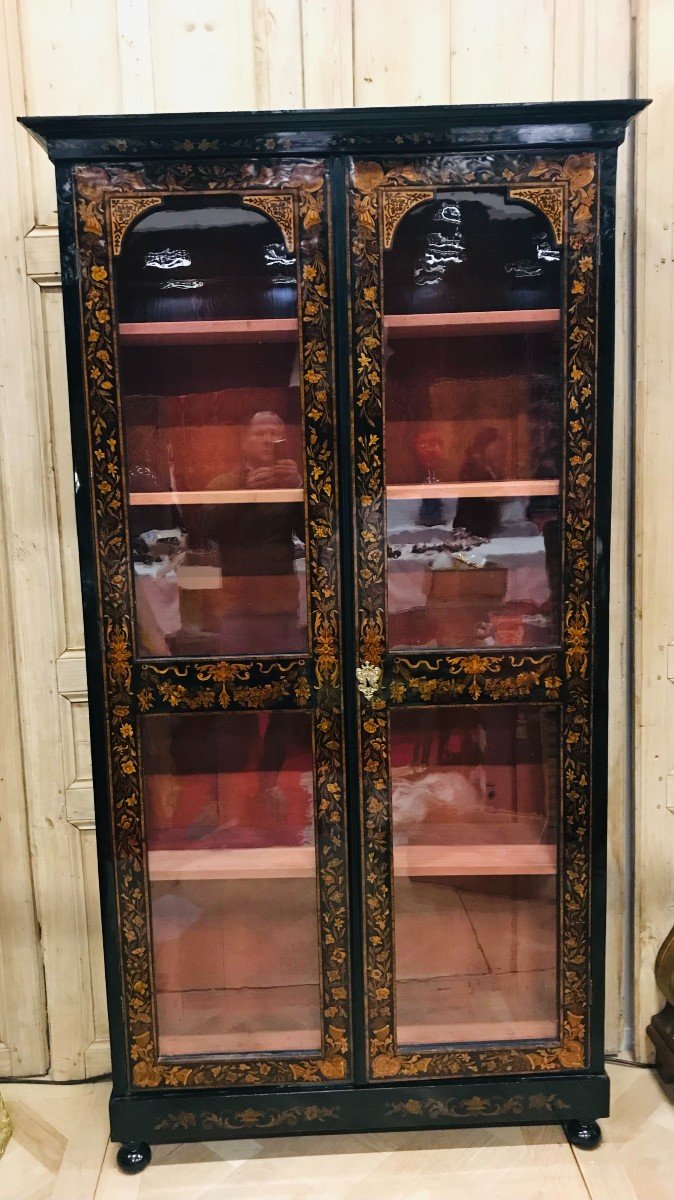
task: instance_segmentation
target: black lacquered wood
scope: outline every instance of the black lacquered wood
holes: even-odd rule
[[[603,1004],[606,829],[608,598],[613,361],[615,157],[627,123],[648,101],[627,100],[578,103],[256,113],[20,118],[57,164],[60,238],[78,530],[84,610],[101,895],[113,1063],[112,1134],[125,1144],[315,1132],[563,1121],[571,1129],[592,1130],[594,1121],[608,1111],[608,1082],[603,1072]],[[487,1076],[444,1079],[384,1079],[367,1087],[362,930],[359,914],[351,921],[354,1087],[335,1081],[297,1086],[210,1087],[197,1091],[156,1085],[133,1090],[121,969],[122,953],[111,819],[117,794],[110,789],[103,694],[103,639],[93,528],[84,371],[72,167],[81,164],[157,172],[162,159],[186,169],[270,154],[277,163],[304,155],[328,155],[329,207],[332,217],[329,269],[335,302],[329,318],[335,343],[338,410],[336,446],[342,543],[339,587],[345,611],[341,640],[346,717],[350,882],[354,908],[359,909],[363,884],[360,842],[355,670],[359,650],[354,631],[354,555],[359,543],[352,521],[350,478],[355,467],[349,433],[353,405],[348,363],[352,318],[346,302],[348,285],[345,176],[348,156],[420,162],[438,155],[490,156],[496,154],[563,161],[588,152],[597,154],[599,194],[598,358],[595,527],[593,537],[591,831],[589,886],[589,1054],[580,1070],[575,1061],[552,1070],[510,1073],[496,1064]],[[460,654],[396,652],[387,659],[383,685],[394,709],[420,702],[413,680],[457,679],[480,690],[471,702],[489,704],[488,678],[519,679],[529,701],[564,707],[575,697],[560,647]],[[193,711],[194,696],[212,689],[214,709],[219,707],[218,681],[207,678],[219,660],[132,663],[134,692],[147,689],[148,712]],[[239,706],[235,687],[261,688],[284,677],[291,684],[277,705],[315,712],[318,683],[312,657],[297,655],[273,662],[249,659],[241,664],[246,675],[228,687],[227,706]],[[499,659],[498,673],[480,659]],[[146,1161],[145,1147],[133,1163]]]

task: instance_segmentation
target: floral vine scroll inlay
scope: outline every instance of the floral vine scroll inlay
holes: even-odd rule
[[[198,1114],[192,1111],[171,1113],[156,1124],[155,1132],[174,1131],[186,1131],[199,1128],[207,1132],[218,1130],[261,1130],[277,1128],[283,1126],[294,1128],[306,1122],[321,1124],[338,1119],[340,1114],[339,1107],[311,1104],[306,1106],[298,1105],[275,1111],[265,1111],[249,1107],[229,1115],[205,1111]]]
[[[479,1117],[494,1117],[509,1114],[520,1116],[527,1112],[558,1112],[567,1111],[571,1108],[563,1099],[554,1094],[548,1094],[495,1096],[468,1095],[456,1100],[444,1100],[439,1098],[419,1099],[414,1098],[396,1102],[390,1102],[387,1107],[387,1116],[403,1115],[407,1118],[411,1117],[425,1120],[472,1119]]]
[[[115,196],[110,198],[111,239],[113,256],[118,256],[121,251],[123,238],[130,224],[142,213],[152,208],[161,207],[162,200],[155,195],[153,196]]]
[[[123,1008],[129,1054],[127,1073],[134,1089],[268,1086],[346,1080],[350,1073],[350,980],[341,685],[339,575],[332,368],[331,292],[326,168],[322,160],[263,162],[240,159],[207,162],[181,156],[179,160],[138,166],[79,164],[72,169],[73,200],[77,223],[78,260],[94,529],[103,636],[103,686],[113,810],[113,855],[119,929]],[[118,253],[131,220],[147,210],[160,207],[167,196],[250,197],[256,207],[276,199],[275,212],[285,224],[284,236],[295,220],[303,236],[292,239],[299,252],[298,316],[303,334],[300,350],[307,489],[307,573],[315,670],[310,660],[145,663],[134,656],[131,554],[124,485],[122,406],[115,347],[112,252]],[[316,1051],[162,1059],[159,1053],[151,964],[151,931],[145,850],[139,716],[147,714],[257,710],[263,707],[310,711],[314,734],[317,862],[321,957],[321,1039]]]
[[[533,206],[537,207],[547,218],[552,228],[556,244],[561,245],[563,239],[564,221],[564,189],[558,186],[553,187],[538,185],[528,185],[524,187],[510,188],[508,192],[509,200],[522,200]]]
[[[293,205],[292,193],[282,193],[246,195],[243,199],[244,205],[260,210],[278,225],[282,233],[287,251],[293,254],[295,246]]]
[[[365,969],[370,1080],[438,1078],[583,1069],[588,1062],[590,1001],[589,948],[591,872],[592,687],[592,617],[594,598],[594,485],[597,387],[596,364],[599,211],[597,158],[591,152],[558,158],[528,153],[452,153],[381,161],[357,160],[351,165],[350,230],[354,356],[353,379],[353,421],[358,657],[389,670],[388,704],[527,702],[559,705],[562,736],[562,808],[565,834],[560,851],[561,934],[559,952],[560,1003],[558,1037],[537,1043],[417,1048],[396,1045],[394,920],[390,854],[390,757],[388,721],[375,702],[360,709]],[[478,195],[482,188],[499,189],[540,209],[551,223],[556,241],[564,245],[566,406],[564,485],[564,613],[562,647],[545,655],[504,654],[495,647],[488,653],[441,655],[387,661],[386,504],[384,461],[384,361],[381,247],[385,245],[384,206],[387,195],[444,189]]]
[[[397,226],[405,215],[412,209],[425,201],[433,199],[434,192],[430,190],[416,190],[405,188],[382,189],[382,210],[383,244],[385,249],[390,249]]]

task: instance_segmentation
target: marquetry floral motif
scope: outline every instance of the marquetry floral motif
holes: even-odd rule
[[[161,202],[156,196],[125,197],[112,197],[110,204],[110,221],[112,254],[116,257],[120,253],[124,236],[130,224],[144,212],[160,206]]]
[[[394,188],[390,189],[383,188],[381,192],[382,208],[382,228],[384,249],[390,249],[398,225],[404,216],[413,208],[426,201],[433,199],[434,193],[430,190],[398,189]]]
[[[248,195],[243,198],[243,204],[258,209],[273,220],[280,228],[287,251],[292,254],[295,248],[293,201],[293,193],[263,194]]]
[[[391,683],[389,689],[391,700],[394,704],[428,701],[442,702],[464,696],[474,701],[485,700],[524,699],[555,700],[559,698],[563,682],[558,673],[558,655],[526,656],[509,654],[496,656],[476,653],[471,655],[438,656],[432,661],[424,657],[414,659],[397,656],[393,659]]]
[[[73,193],[76,216],[93,511],[104,656],[105,695],[124,1002],[132,1084],[138,1088],[311,1083],[347,1079],[350,1069],[349,966],[338,601],[339,592],[330,313],[325,171],[323,162],[300,160],[181,160],[138,167],[83,165],[73,169]],[[114,355],[112,269],[113,236],[122,239],[122,223],[172,192],[243,193],[250,191],[291,197],[295,212],[294,246],[298,252],[302,359],[301,383],[306,436],[305,464],[308,526],[307,566],[313,675],[306,663],[257,664],[224,662],[180,665],[176,670],[134,662],[129,545],[122,466],[120,403]],[[137,728],[137,714],[279,707],[308,707],[314,723],[316,818],[322,957],[323,1036],[321,1054],[199,1061],[159,1061],[152,996],[151,956]]]
[[[596,384],[596,318],[598,226],[597,165],[594,153],[576,154],[560,160],[525,154],[487,152],[480,154],[438,154],[398,161],[353,161],[351,170],[350,229],[354,359],[353,374],[355,523],[357,563],[357,631],[359,660],[385,663],[386,560],[383,419],[380,230],[383,238],[383,201],[392,191],[496,187],[510,190],[535,187],[557,232],[566,230],[566,450],[564,500],[564,602],[562,652],[519,663],[510,652],[449,656],[438,666],[399,659],[392,660],[388,692],[391,703],[516,701],[520,699],[550,701],[562,705],[564,846],[562,854],[560,895],[562,915],[560,1038],[550,1044],[399,1052],[395,1042],[394,992],[395,982],[391,889],[388,721],[386,715],[361,702],[359,715],[364,841],[366,976],[370,1077],[376,1080],[419,1076],[436,1077],[582,1068],[588,1055],[588,940],[590,895],[591,617],[593,606],[594,472]]]
[[[539,209],[547,218],[552,228],[556,244],[561,245],[563,239],[564,229],[565,186],[548,187],[544,185],[529,185],[525,187],[509,188],[508,195],[510,200],[521,200]]]
[[[488,1097],[477,1095],[467,1096],[453,1101],[436,1098],[426,1099],[409,1099],[405,1101],[392,1102],[387,1105],[387,1116],[403,1115],[408,1118],[414,1118],[436,1120],[490,1118],[509,1115],[518,1116],[542,1112],[553,1114],[571,1110],[570,1106],[558,1096],[554,1094],[538,1094],[527,1096],[517,1094],[506,1096],[492,1096]]]
[[[320,1125],[338,1120],[340,1115],[340,1108],[314,1104],[304,1105],[296,1105],[282,1109],[264,1111],[250,1107],[245,1108],[228,1115],[206,1111],[197,1113],[191,1111],[170,1113],[155,1125],[155,1132],[187,1132],[195,1130],[207,1132],[218,1131],[251,1131],[275,1129],[281,1127],[294,1128],[308,1123]]]
[[[304,658],[292,661],[272,663],[256,662],[238,663],[222,660],[212,663],[169,664],[162,666],[152,663],[143,663],[138,668],[141,681],[145,686],[139,689],[137,695],[141,711],[161,711],[164,705],[178,711],[210,710],[215,708],[239,710],[284,707],[305,707],[313,694],[307,675],[309,667]],[[216,686],[203,686],[205,682]]]

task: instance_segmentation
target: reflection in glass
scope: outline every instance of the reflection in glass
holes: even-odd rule
[[[299,380],[296,259],[279,240],[278,225],[233,196],[168,197],[161,208],[142,217],[126,234],[115,271],[130,524],[134,561],[136,629],[140,656],[223,654],[247,656],[307,652],[305,533],[302,417]]]
[[[388,641],[390,649],[553,645],[559,642],[560,584],[561,367],[560,258],[544,214],[508,200],[506,190],[447,191],[409,211],[398,226],[392,248],[384,253],[385,423],[387,506]],[[421,268],[438,286],[419,288]]]
[[[459,706],[396,709],[390,713],[394,885],[397,1039],[403,1045],[554,1038],[557,1031],[557,928],[556,889],[559,788],[558,720],[556,710],[548,706],[524,705],[478,709]]]
[[[143,782],[152,912],[152,931],[161,1053],[172,1055],[318,1049],[320,1045],[320,1004],[311,725],[308,713],[278,712],[148,716],[141,718]]]

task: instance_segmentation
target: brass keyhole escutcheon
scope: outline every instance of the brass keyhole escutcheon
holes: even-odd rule
[[[370,663],[366,661],[356,668],[356,676],[358,689],[365,698],[370,701],[373,697],[378,689],[382,678],[382,670],[381,666]]]

